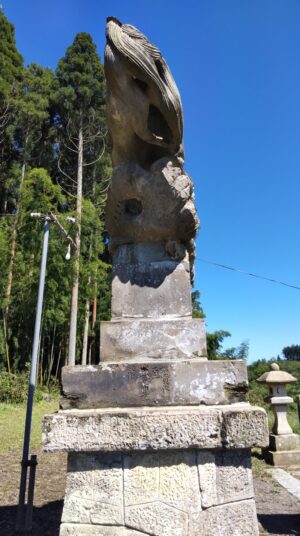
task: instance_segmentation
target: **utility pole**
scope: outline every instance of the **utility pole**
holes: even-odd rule
[[[23,449],[21,465],[21,473],[19,493],[19,499],[16,526],[16,532],[20,534],[31,534],[32,526],[32,516],[36,467],[37,463],[37,456],[33,455],[29,458],[32,413],[37,372],[40,333],[44,293],[48,248],[50,223],[56,224],[69,243],[75,247],[75,243],[64,228],[60,223],[55,215],[51,213],[46,215],[39,213],[31,213],[31,217],[42,219],[44,221],[43,234],[43,242],[38,295],[35,324],[30,375],[28,390]],[[29,467],[29,479],[27,495],[27,507],[25,516],[25,502],[27,483],[27,477]],[[74,222],[74,218],[66,218],[70,220]]]

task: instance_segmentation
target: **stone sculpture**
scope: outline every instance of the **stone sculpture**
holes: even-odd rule
[[[114,168],[107,206],[107,227],[110,237],[112,250],[120,244],[131,243],[165,241],[167,254],[172,258],[183,259],[187,249],[191,263],[191,281],[193,277],[194,239],[199,223],[194,204],[193,184],[190,178],[183,170],[183,117],[181,101],[177,87],[165,61],[157,47],[148,41],[144,35],[131,25],[123,24],[113,17],[109,17],[107,25],[107,44],[105,50],[105,72],[107,83],[107,111],[108,127],[112,142],[112,159]]]
[[[183,122],[181,101],[175,82],[158,49],[139,31],[110,17],[107,24],[107,44],[105,52],[108,122],[112,142],[113,172],[106,208],[106,218],[113,261],[111,321],[101,322],[100,364],[91,366],[64,367],[62,375],[63,394],[60,413],[44,418],[44,448],[49,451],[65,450],[69,453],[67,482],[60,536],[254,536],[258,536],[250,463],[250,447],[267,445],[266,413],[259,408],[252,408],[247,401],[247,375],[244,361],[208,361],[206,355],[205,321],[192,317],[191,284],[194,255],[194,239],[199,223],[194,204],[193,183],[183,169]]]
[[[183,121],[181,100],[177,87],[165,61],[157,47],[148,41],[144,35],[131,25],[123,24],[114,17],[109,17],[107,21],[105,57],[105,74],[107,82],[107,107],[108,127],[113,139],[113,145],[112,158],[114,166],[130,161],[138,163],[144,168],[148,168],[158,159],[165,156],[177,156],[179,160],[183,158],[182,136],[183,132]]]

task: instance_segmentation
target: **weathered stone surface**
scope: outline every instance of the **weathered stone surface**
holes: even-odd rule
[[[123,524],[124,520],[123,501],[123,473],[121,456],[114,454],[102,454],[81,453],[77,454],[71,453],[68,458],[68,473],[62,520],[62,522],[101,524]]]
[[[215,505],[252,498],[254,496],[250,458],[250,454],[249,450],[221,451],[198,451],[198,467],[203,509]]]
[[[69,454],[66,495],[65,500],[61,536],[135,536],[142,534],[152,536],[214,536],[218,534],[226,536],[256,534],[256,519],[252,501],[244,500],[253,498],[253,487],[249,473],[250,450],[227,451],[221,450],[201,451],[194,449],[189,451],[161,451],[153,453],[110,454],[76,453]],[[111,507],[121,506],[124,513],[122,521]],[[93,517],[92,512],[101,512],[98,518]],[[208,465],[214,466],[214,472],[208,471]],[[111,516],[108,521],[107,514],[111,508]],[[226,502],[226,508],[219,507]]]
[[[107,85],[107,99],[108,125],[113,145],[112,158],[114,166],[126,161],[133,160],[146,166],[160,155],[173,155],[178,152],[183,157],[182,138],[183,125],[181,100],[177,87],[170,71],[158,48],[152,43],[138,30],[131,25],[123,24],[114,17],[108,17],[106,32],[107,41],[105,51],[105,73]]]
[[[161,317],[170,316],[179,317],[192,315],[190,284],[190,266],[186,248],[182,243],[174,241],[164,242],[129,244],[120,245],[113,254],[113,260],[112,301],[111,306],[112,318],[133,318],[146,317],[159,319]]]
[[[262,408],[250,407],[248,411],[239,411],[236,407],[232,406],[224,410],[223,417],[223,427],[222,431],[223,439],[223,446],[229,448],[244,448],[265,445],[268,441],[268,425],[265,412]]]
[[[281,435],[269,434],[269,450],[274,451],[283,451],[296,450],[300,450],[300,435],[292,433],[291,434]]]
[[[191,521],[188,536],[258,536],[259,534],[254,500],[250,499],[245,501],[240,501],[208,509],[194,515]]]
[[[124,456],[124,500],[125,508],[132,506],[142,505],[151,503],[155,505],[158,501],[182,511],[188,513],[201,511],[201,500],[197,470],[196,459],[196,454],[193,449],[192,451],[169,451],[165,452],[161,451],[154,453],[136,453]]]
[[[181,361],[146,361],[135,363],[106,363],[95,366],[84,366],[64,367],[62,373],[63,396],[61,400],[61,409],[80,408],[78,409],[108,407],[188,405],[220,405],[235,402],[243,402],[247,400],[247,375],[245,363],[241,361],[209,361],[196,359]]]
[[[194,358],[207,355],[206,347],[205,323],[202,319],[186,317],[188,318],[161,320],[148,320],[144,319],[126,320],[114,320],[101,322],[100,347],[100,361],[142,361],[150,359],[158,360]]]
[[[188,532],[188,514],[160,502],[149,503],[137,506],[126,507],[125,516],[126,525],[147,534],[155,536],[185,536]]]
[[[45,451],[105,451],[109,452],[139,450],[208,448],[226,447],[231,448],[249,448],[255,446],[267,446],[268,439],[267,417],[265,411],[260,408],[251,407],[246,404],[238,404],[230,406],[190,408],[158,408],[90,410],[76,410],[62,411],[52,415],[45,416],[43,423],[43,445]]]
[[[282,467],[286,467],[300,465],[300,449],[296,450],[291,450],[273,451],[266,449],[263,452],[265,460],[272,465]]]
[[[130,530],[123,526],[105,526],[85,524],[79,524],[63,523],[60,528],[60,536],[144,536],[144,533],[134,530]]]
[[[112,250],[122,244],[140,243],[166,241],[176,241],[184,243],[189,251],[191,261],[193,260],[194,248],[192,240],[195,236],[199,223],[194,204],[194,194],[192,180],[183,170],[176,157],[161,158],[152,164],[149,171],[143,168],[137,163],[133,161],[124,163],[113,170],[106,206],[106,225],[111,238],[110,246]]]

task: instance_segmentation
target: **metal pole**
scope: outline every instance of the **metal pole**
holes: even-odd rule
[[[300,422],[300,395],[296,395],[296,401],[298,410],[298,414],[299,424]]]
[[[29,478],[28,489],[27,502],[27,506],[25,520],[25,534],[31,534],[32,528],[32,517],[33,507],[34,493],[35,477],[37,462],[37,455],[31,455],[30,463]]]
[[[26,416],[24,437],[23,450],[23,455],[21,465],[21,473],[18,510],[17,517],[16,530],[21,531],[24,518],[24,510],[26,490],[27,473],[27,469],[30,464],[29,457],[30,438],[32,414],[35,387],[37,371],[38,357],[42,311],[46,269],[49,235],[49,218],[46,217],[44,225],[43,245],[39,285],[37,307],[36,314],[33,345],[32,356],[28,394]]]

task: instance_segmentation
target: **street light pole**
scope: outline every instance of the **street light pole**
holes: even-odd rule
[[[21,473],[18,508],[16,530],[31,533],[32,517],[33,496],[34,488],[34,475],[36,464],[36,456],[32,456],[29,461],[29,453],[32,413],[37,371],[38,355],[42,312],[47,259],[49,236],[50,218],[46,216],[44,222],[43,245],[37,304],[32,355],[28,393],[26,416],[22,459],[21,464]],[[23,531],[23,525],[27,477],[27,470],[30,466],[30,473],[28,493],[28,501],[25,524],[25,531]],[[41,215],[33,212],[32,217],[40,217]]]
[[[68,252],[65,259],[70,259],[70,246],[77,247],[72,238],[54,214],[50,212],[46,215],[39,213],[31,213],[31,217],[42,219],[44,222],[43,243],[38,295],[33,344],[27,404],[22,458],[21,465],[21,472],[18,509],[17,513],[16,532],[24,534],[31,534],[32,526],[32,517],[35,477],[35,473],[37,462],[37,456],[33,455],[29,458],[32,413],[37,372],[40,335],[43,304],[47,260],[49,236],[50,223],[54,223],[62,234],[69,244]],[[24,523],[26,489],[27,487],[27,477],[28,467],[30,468],[27,498],[27,506],[25,519]],[[74,223],[75,219],[71,217],[66,217],[67,221]]]

